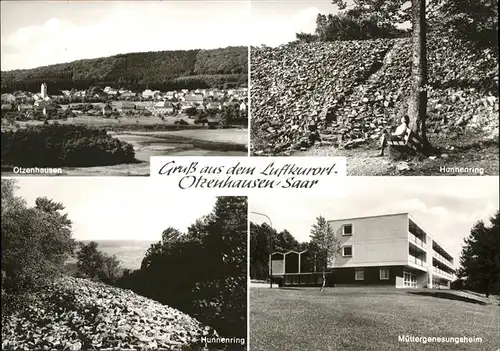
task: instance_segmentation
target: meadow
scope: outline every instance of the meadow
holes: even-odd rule
[[[250,346],[252,351],[355,350],[382,350],[386,351],[405,350],[496,350],[499,345],[498,329],[500,313],[498,305],[475,303],[433,296],[419,295],[429,291],[377,288],[328,288],[322,292],[317,288],[284,289],[250,288]],[[424,337],[482,337],[482,343],[409,343],[398,341],[398,337],[406,335]]]

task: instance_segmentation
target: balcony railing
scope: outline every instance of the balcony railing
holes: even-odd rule
[[[452,274],[438,268],[433,266],[432,270],[437,273],[446,277],[447,277],[451,279],[453,279],[453,275]]]
[[[414,263],[420,266],[424,267],[426,263],[427,262],[410,254],[409,255],[409,262]]]
[[[425,243],[420,239],[415,236],[414,234],[410,233],[408,233],[409,237],[409,241],[411,242],[417,246],[423,248],[425,247]]]
[[[433,256],[440,260],[442,262],[452,267],[453,265],[451,261],[445,258],[445,257],[434,251],[433,252]]]

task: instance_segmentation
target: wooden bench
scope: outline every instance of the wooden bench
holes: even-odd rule
[[[410,138],[412,134],[412,130],[409,128],[408,127],[400,139],[398,138],[394,140],[388,140],[388,145],[395,146],[407,146],[408,144],[411,139]]]
[[[390,157],[394,159],[398,159],[406,155],[411,154],[415,154],[422,147],[422,143],[416,134],[412,132],[412,131],[409,127],[401,137],[394,140],[388,140],[388,149]]]

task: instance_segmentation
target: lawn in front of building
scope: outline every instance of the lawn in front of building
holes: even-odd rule
[[[321,292],[318,288],[276,288],[270,289],[250,288],[250,347],[252,351],[272,351],[381,350],[386,351],[399,350],[495,350],[500,347],[500,341],[498,335],[500,307],[422,295],[410,294],[416,290],[381,288],[340,288],[327,288]],[[482,337],[482,343],[407,343],[398,341],[398,336],[439,337]]]

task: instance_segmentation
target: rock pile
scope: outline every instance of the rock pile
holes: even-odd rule
[[[2,324],[2,349],[7,350],[49,350],[126,349],[199,350],[204,349],[201,337],[213,337],[217,335],[213,329],[201,325],[198,321],[179,311],[138,295],[130,291],[83,279],[66,277],[42,296],[38,306],[31,306],[28,310],[5,319]]]
[[[409,89],[411,45],[409,39],[377,40],[290,44],[276,48],[252,48],[251,55],[252,70],[251,77],[251,119],[252,153],[257,155],[268,154],[285,154],[291,150],[306,149],[317,142],[342,146],[348,146],[379,138],[381,131],[398,123],[400,115],[406,112]],[[482,52],[473,56],[459,41],[430,36],[428,42],[429,70],[429,83],[428,126],[432,132],[445,132],[450,128],[463,125],[473,128],[482,128],[485,132],[497,130],[498,97],[490,92],[498,91],[498,72],[496,56],[491,53]]]

